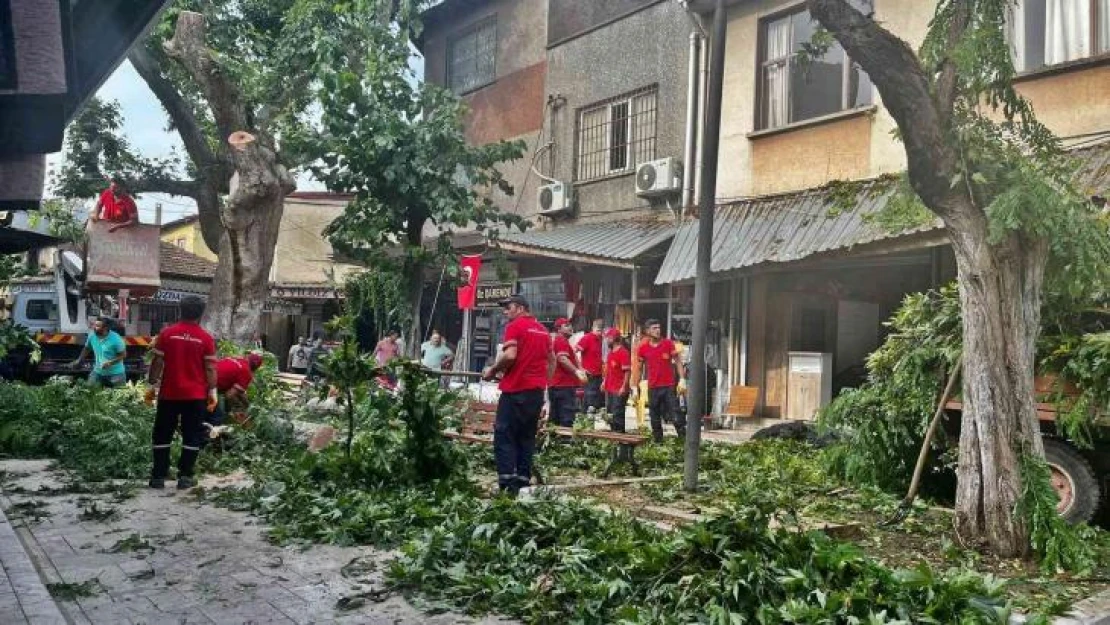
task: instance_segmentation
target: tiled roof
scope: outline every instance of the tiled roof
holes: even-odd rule
[[[160,274],[167,275],[210,279],[215,275],[216,263],[191,253],[172,244],[162,241],[160,248]]]

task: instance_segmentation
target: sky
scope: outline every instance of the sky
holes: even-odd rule
[[[98,97],[107,101],[114,100],[119,101],[123,118],[123,133],[137,153],[146,157],[168,157],[175,149],[184,159],[185,151],[179,136],[174,132],[166,132],[167,117],[160,104],[128,61],[124,60],[117,69],[105,82],[97,93]],[[156,205],[162,203],[162,223],[196,214],[196,206],[192,199],[152,193],[146,193],[136,198],[140,211],[141,222],[153,223],[155,219]],[[298,190],[326,190],[323,185],[306,174],[298,177]],[[56,169],[63,163],[64,152],[48,156],[48,169]],[[414,53],[411,65],[419,78],[423,76],[423,59]],[[94,201],[90,198],[87,203],[90,209]],[[51,192],[48,183],[47,196]]]

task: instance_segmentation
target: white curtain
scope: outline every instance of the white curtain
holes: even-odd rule
[[[766,39],[766,52],[764,57],[769,63],[765,66],[767,109],[766,120],[768,129],[778,127],[789,123],[789,72],[792,38],[791,19],[787,18],[768,23]]]
[[[1045,64],[1051,65],[1086,57],[1091,55],[1090,36],[1090,0],[1046,0],[1046,11]]]
[[[1026,9],[1024,0],[1017,0],[1016,4],[1008,4],[1007,9],[1007,20],[1008,28],[1004,31],[1010,48],[1014,66],[1018,72],[1027,69],[1025,33],[1025,13]]]
[[[1099,22],[1098,27],[1100,47],[1099,53],[1110,52],[1110,0],[1099,0],[1098,11]]]

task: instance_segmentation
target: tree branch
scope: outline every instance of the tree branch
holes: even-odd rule
[[[188,153],[198,169],[205,170],[216,163],[227,170],[226,163],[210,149],[207,137],[200,125],[191,106],[169,79],[162,74],[159,62],[145,45],[138,45],[133,48],[129,56],[132,65],[143,79],[162,105],[172,121]]]
[[[807,0],[807,6],[812,16],[831,32],[852,59],[860,64],[880,92],[884,105],[896,121],[906,148],[909,179],[914,189],[926,206],[939,215],[951,227],[959,228],[970,224],[961,191],[952,189],[951,180],[958,171],[958,156],[946,138],[947,130],[945,123],[951,111],[951,103],[942,111],[933,96],[928,76],[913,50],[902,40],[854,8],[845,0]]]
[[[126,186],[132,193],[143,193],[148,192],[163,193],[176,196],[190,197],[195,199],[200,194],[200,182],[193,180],[177,180],[165,178],[142,178],[134,179],[130,178],[124,181]]]
[[[240,90],[206,46],[206,20],[202,14],[183,10],[178,17],[173,38],[163,43],[167,55],[181,63],[201,88],[214,116],[221,141],[225,140],[235,131],[248,129],[247,113]]]
[[[957,75],[957,68],[954,60],[950,54],[945,57],[939,72],[937,87],[937,101],[946,120],[950,118],[950,114],[956,97]],[[954,14],[950,22],[946,37],[946,50],[950,52],[955,49],[968,27],[971,19],[971,2],[960,2],[950,5]]]

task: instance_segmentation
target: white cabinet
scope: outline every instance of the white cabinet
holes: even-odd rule
[[[810,421],[814,419],[819,409],[830,402],[832,393],[833,357],[832,353],[804,352],[788,352],[788,363],[787,403],[785,417],[790,420],[799,420]]]

